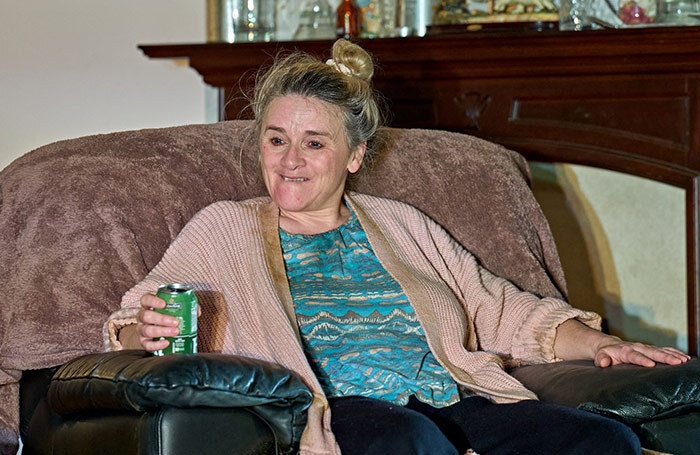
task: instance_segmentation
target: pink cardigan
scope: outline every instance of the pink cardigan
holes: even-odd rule
[[[357,215],[380,262],[402,287],[415,310],[433,354],[458,383],[497,402],[537,399],[535,395],[504,371],[506,364],[555,362],[553,346],[557,326],[568,319],[575,318],[592,327],[599,328],[601,319],[596,314],[575,309],[560,299],[542,298],[519,290],[509,282],[492,274],[480,266],[472,255],[450,237],[446,231],[412,206],[395,201],[350,192],[344,196]],[[202,307],[200,322],[201,351],[232,353],[275,362],[295,372],[314,393],[314,400],[308,412],[308,422],[302,437],[300,454],[304,455],[341,454],[330,427],[330,413],[325,396],[307,361],[301,345],[278,236],[278,207],[268,198],[257,198],[239,202],[224,201],[213,204],[199,212],[185,227],[168,249],[160,262],[145,279],[126,293],[122,300],[122,309],[112,314],[105,325],[105,341],[108,349],[121,349],[115,334],[120,327],[134,322],[141,294],[155,291],[158,285],[170,282],[184,282],[194,286]]]

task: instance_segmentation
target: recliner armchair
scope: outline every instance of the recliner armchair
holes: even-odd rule
[[[199,453],[294,454],[306,421],[305,409],[311,404],[312,394],[292,373],[267,362],[229,355],[213,354],[156,357],[144,351],[120,351],[86,355],[67,363],[52,375],[46,396],[40,399],[31,419],[26,429],[25,453],[75,454],[79,453],[188,454]]]
[[[278,367],[218,352],[216,344],[201,349],[215,354],[158,358],[137,350],[102,354],[102,323],[119,305],[120,296],[152,269],[176,234],[197,211],[215,200],[247,198],[266,194],[256,172],[256,146],[250,140],[249,121],[114,133],[59,142],[34,150],[0,172],[0,265],[5,301],[0,321],[0,433],[10,454],[13,430],[19,426],[27,453],[189,453],[207,450],[244,454],[293,453],[297,446],[311,394],[301,381]],[[387,148],[350,183],[354,190],[410,202],[439,222],[491,271],[540,296],[566,296],[566,285],[549,227],[530,190],[527,164],[521,156],[494,144],[461,134],[434,131],[385,129]],[[700,363],[695,360],[681,367],[662,367],[651,370],[626,366],[600,370],[583,361],[521,367],[506,358],[514,376],[545,399],[609,415],[631,425],[648,449],[678,453],[700,453],[694,442],[700,439],[699,382]],[[214,332],[208,338],[216,340],[216,325],[199,327]],[[201,308],[215,319],[218,307]]]

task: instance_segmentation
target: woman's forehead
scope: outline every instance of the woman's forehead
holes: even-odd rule
[[[269,128],[286,130],[291,129],[298,131],[316,131],[321,130],[327,133],[342,131],[342,115],[339,107],[314,97],[305,97],[294,95],[288,95],[273,99],[270,103],[263,119],[263,129]]]

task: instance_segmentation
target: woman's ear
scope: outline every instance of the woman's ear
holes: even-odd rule
[[[360,168],[362,164],[365,155],[367,143],[366,141],[358,145],[351,153],[350,159],[347,168],[349,173],[353,173],[357,172]]]

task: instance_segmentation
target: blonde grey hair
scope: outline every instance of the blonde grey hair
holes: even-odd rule
[[[298,52],[278,57],[271,67],[259,75],[256,82],[251,105],[255,120],[255,137],[259,138],[262,120],[272,100],[281,97],[291,95],[316,98],[339,108],[345,129],[348,146],[351,150],[363,142],[367,143],[366,157],[370,157],[378,146],[378,132],[384,121],[383,113],[379,106],[380,99],[370,83],[375,70],[371,56],[359,46],[344,39],[338,39],[332,47],[332,62],[326,63],[305,53]]]

